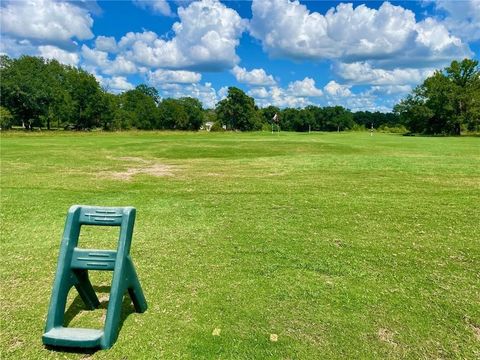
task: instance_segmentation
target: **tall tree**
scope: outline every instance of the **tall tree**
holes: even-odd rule
[[[441,71],[437,71],[429,77],[408,96],[394,107],[395,111],[412,131],[430,134],[445,134],[460,135],[462,128],[472,130],[478,129],[480,122],[480,71],[476,60],[465,59],[461,62],[453,61],[450,66]]]
[[[270,105],[266,107],[259,110],[261,118],[261,121],[266,124],[271,124],[273,120],[274,115],[277,114],[277,117],[280,113],[280,109],[278,107]]]
[[[160,104],[159,108],[161,129],[176,129],[180,130],[188,128],[189,118],[187,113],[184,107],[180,101],[176,99],[164,99]]]
[[[464,59],[462,62],[454,61],[445,70],[447,76],[453,83],[453,91],[452,100],[455,116],[455,124],[463,125],[470,130],[479,130],[480,122],[480,73],[479,62],[476,60]],[[457,134],[460,134],[460,125],[457,129]]]
[[[12,112],[14,116],[25,128],[30,129],[34,126],[41,126],[41,117],[46,115],[49,107],[53,100],[53,94],[46,80],[45,62],[42,58],[27,56],[23,56],[16,60],[12,60],[3,55],[0,60],[0,75],[1,79],[0,86],[1,98],[0,96],[1,105],[7,108]]]
[[[190,97],[179,98],[179,101],[187,115],[188,121],[186,127],[180,129],[187,130],[198,130],[203,123],[204,119],[204,114],[202,104],[198,99]]]
[[[154,100],[157,105],[160,103],[160,97],[158,92],[156,88],[152,87],[150,87],[144,84],[139,84],[135,89],[141,92],[150,97]]]
[[[254,99],[243,92],[242,90],[235,87],[229,87],[227,97],[218,103],[216,109],[218,120],[227,125],[227,127],[244,131],[247,130],[257,130],[261,128],[261,125],[258,113],[256,108]]]
[[[154,99],[149,95],[140,89],[137,88],[132,90],[127,91],[121,95],[119,106],[125,111],[131,112],[130,118],[133,120],[131,126],[138,129],[149,130],[159,128],[159,114],[157,106]]]
[[[73,107],[73,119],[77,129],[88,129],[96,126],[100,126],[100,121],[102,114],[102,97],[103,93],[97,80],[94,76],[81,69],[71,68],[66,74],[67,80],[68,91],[72,99]]]

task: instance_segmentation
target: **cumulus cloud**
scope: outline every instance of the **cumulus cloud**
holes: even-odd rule
[[[167,0],[133,0],[133,3],[139,7],[144,9],[148,9],[152,10],[153,13],[166,16],[173,16],[173,14],[169,4],[168,4]]]
[[[160,93],[162,97],[166,98],[170,98],[193,97],[199,99],[202,103],[205,108],[214,108],[216,104],[219,100],[216,90],[213,88],[211,83],[207,82],[204,84],[199,84],[199,83],[184,85],[186,84],[164,84],[160,86]]]
[[[201,74],[195,72],[180,70],[167,70],[160,69],[148,73],[148,79],[149,83],[155,86],[156,85],[168,83],[169,84],[177,84],[198,83],[201,79]]]
[[[12,57],[18,57],[22,55],[33,55],[37,54],[38,49],[29,40],[25,39],[15,39],[8,36],[2,36],[0,43],[0,54],[4,55],[8,55]]]
[[[400,6],[395,6],[387,2],[383,3],[378,10],[369,8],[365,5],[360,5],[354,8],[352,4],[340,4],[323,15],[317,12],[311,12],[297,1],[281,0],[254,0],[252,4],[253,17],[250,24],[250,33],[261,41],[264,49],[272,55],[297,59],[341,59],[348,62],[375,59],[393,63],[400,59],[414,61],[418,58],[433,62],[449,58],[470,55],[470,49],[459,38],[450,34],[444,25],[431,18],[417,23],[413,12]]]
[[[235,66],[231,71],[235,77],[238,82],[243,83],[250,85],[257,86],[264,86],[275,85],[275,81],[272,75],[267,75],[264,69],[261,68],[248,71],[244,68],[237,66]]]
[[[129,82],[126,77],[122,76],[104,77],[95,73],[95,76],[103,88],[104,87],[108,92],[118,93],[130,90],[134,88],[134,85]]]
[[[107,52],[89,48],[89,47],[84,44],[81,49],[83,59],[88,66],[93,66],[95,72],[98,68],[102,73],[110,75],[129,74],[133,74],[139,71],[136,66],[132,61],[127,59],[122,55],[118,55],[112,60],[109,59],[109,55]]]
[[[104,73],[109,74],[134,74],[138,71],[139,71],[134,63],[123,56],[122,55],[118,55],[111,63],[109,68],[103,70]]]
[[[476,0],[450,1],[442,0],[433,1],[435,8],[445,12],[446,16],[442,22],[453,34],[467,41],[475,41],[480,39],[480,1]]]
[[[282,108],[288,107],[295,108],[304,107],[313,103],[309,98],[292,94],[287,90],[283,88],[277,86],[269,87],[269,90],[264,89],[256,92],[250,92],[251,96],[253,96],[260,107],[264,107],[272,105]]]
[[[429,68],[424,69],[404,68],[385,69],[373,68],[369,62],[355,62],[353,63],[338,63],[335,68],[336,73],[351,84],[391,85],[402,85],[419,83],[428,76],[432,74],[433,70]]]
[[[41,46],[33,45],[29,40],[23,39],[14,39],[7,36],[1,38],[0,45],[0,54],[9,56],[14,58],[23,55],[39,56],[48,59],[54,59],[64,64],[77,66],[80,60],[80,57],[78,53],[65,50],[53,45],[39,45]]]
[[[228,93],[228,87],[226,86],[224,86],[220,88],[217,93],[219,102],[221,100],[222,100],[227,97]]]
[[[270,94],[268,90],[264,87],[258,87],[256,88],[251,89],[248,91],[248,95],[254,98],[259,99],[264,99],[268,98]]]
[[[377,103],[379,96],[387,94],[393,94],[397,95],[411,88],[407,86],[378,86],[359,93],[353,93],[351,85],[340,84],[335,81],[330,81],[323,87],[323,91],[317,87],[314,80],[308,77],[304,79],[291,82],[284,88],[278,86],[264,87],[256,87],[249,90],[248,95],[252,96],[258,105],[262,107],[273,105],[282,108],[288,107],[297,108],[302,108],[309,105],[328,106],[333,106],[340,105],[353,110],[386,111],[387,107]]]
[[[349,97],[332,98],[328,99],[326,103],[327,106],[342,106],[353,111],[369,111],[373,112],[378,111],[383,112],[387,112],[391,111],[391,105],[382,103],[376,96],[367,91],[356,94],[352,93]]]
[[[190,69],[216,71],[233,67],[239,60],[235,50],[239,43],[239,39],[246,26],[246,21],[240,17],[236,11],[227,7],[217,0],[203,0],[191,3],[188,7],[178,7],[178,14],[180,21],[176,22],[172,27],[174,35],[170,41],[160,38],[156,33],[149,31],[138,33],[131,32],[122,37],[118,43],[119,52],[138,65],[156,68],[183,69]]]
[[[2,6],[1,26],[2,32],[16,38],[35,39],[44,42],[52,41],[55,42],[63,42],[70,41],[73,37],[82,40],[89,39],[93,37],[91,29],[93,25],[93,20],[87,9],[75,5],[69,2],[49,0],[30,0],[28,1],[6,1]]]
[[[307,77],[302,80],[294,81],[288,85],[288,92],[293,95],[303,97],[315,97],[322,96],[323,94],[322,90],[318,89],[315,85],[315,80]]]
[[[370,94],[383,96],[381,95],[404,95],[410,93],[412,90],[412,86],[408,85],[387,85],[383,86],[371,86],[371,87],[368,91]]]
[[[351,4],[340,4],[323,14],[312,12],[304,5],[297,1],[281,0],[254,0],[252,4],[253,17],[250,23],[250,33],[261,41],[264,50],[273,56],[299,60],[306,59],[317,61],[325,59],[333,60],[334,64],[333,70],[344,80],[351,84],[388,85],[404,85],[418,83],[431,73],[431,69],[444,66],[454,59],[473,55],[467,44],[454,32],[449,31],[449,21],[453,24],[452,16],[444,21],[428,17],[421,21],[416,21],[413,11],[385,2],[377,9],[373,9],[364,4],[356,7]],[[452,12],[461,5],[454,6],[449,2],[440,2],[436,7],[442,7]],[[467,8],[473,13],[479,3],[468,1],[460,7]],[[460,17],[464,25],[467,15],[460,11],[463,15],[457,15],[457,21]],[[472,27],[479,26],[480,21],[474,21]]]
[[[462,43],[461,39],[455,36],[451,35],[445,25],[432,18],[427,18],[417,24],[416,28],[417,34],[415,41],[415,44],[421,49],[427,49],[431,51],[431,56],[440,58],[445,57],[450,58],[455,55],[466,55],[470,53],[466,51],[466,46]],[[463,51],[458,52],[457,50],[461,50],[463,47]]]
[[[280,107],[303,107],[314,103],[313,98],[321,97],[323,93],[321,89],[317,88],[314,80],[307,77],[301,80],[290,82],[286,88],[284,88],[277,86],[271,86],[267,89],[266,87],[257,87],[249,90],[248,94],[254,98],[261,107],[272,105]]]
[[[374,86],[361,92],[353,92],[351,86],[331,81],[323,87],[323,96],[310,96],[312,93],[303,93],[296,91],[294,84],[302,83],[309,83],[304,81],[296,81],[292,82],[285,88],[277,86],[265,87],[256,87],[249,90],[248,95],[252,96],[260,107],[265,107],[271,105],[277,106],[281,108],[289,107],[294,108],[303,108],[309,105],[326,106],[341,106],[356,111],[375,111],[388,112],[399,98],[412,89],[408,85],[404,86],[395,86],[391,85],[381,86]],[[386,99],[384,95],[392,95],[393,97]]]
[[[297,1],[279,0],[254,0],[252,4],[253,15],[249,29],[250,33],[261,41],[264,50],[272,56],[294,59],[319,60],[328,59],[334,61],[334,71],[344,80],[350,84],[393,85],[408,85],[420,82],[431,73],[431,69],[444,66],[453,59],[471,56],[472,54],[467,44],[463,42],[454,29],[453,15],[443,21],[429,17],[417,22],[413,11],[385,2],[377,9],[370,8],[366,5],[340,4],[323,14],[309,11],[307,7]],[[476,9],[480,3],[469,1],[462,5],[451,5],[452,2],[440,2],[436,7],[443,7],[453,14],[455,9],[460,6],[466,9],[473,14],[480,14]],[[457,11],[456,24],[460,27],[465,26],[466,12]],[[469,21],[470,28],[480,27],[480,21]],[[330,90],[344,92],[336,86],[329,86]],[[476,38],[474,29],[471,37]],[[468,15],[474,18],[478,15]]]
[[[100,68],[106,68],[110,65],[110,60],[108,58],[108,54],[107,52],[89,48],[87,45],[82,45],[81,49],[82,55],[85,61],[89,64],[97,66]]]
[[[335,81],[331,80],[327,85],[325,85],[324,89],[327,94],[334,97],[346,97],[351,95],[350,86],[345,85],[341,85]]]
[[[77,53],[71,52],[66,51],[55,46],[50,45],[38,46],[39,55],[45,58],[50,59],[55,59],[60,62],[68,65],[72,65],[76,66],[79,62],[79,56]]]
[[[117,51],[117,46],[116,41],[114,37],[98,36],[95,40],[95,48],[98,50],[113,53]]]

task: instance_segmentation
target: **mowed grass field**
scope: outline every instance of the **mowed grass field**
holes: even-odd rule
[[[1,134],[1,168],[0,359],[35,359],[62,358],[123,359],[375,359],[471,359],[480,358],[480,137],[433,138],[361,133],[276,134],[264,133],[183,133],[129,132],[125,133]],[[137,207],[137,218],[131,253],[150,308],[143,314],[136,314],[128,301],[124,302],[123,323],[117,342],[110,350],[87,354],[57,352],[45,349],[41,342],[66,213],[71,204]],[[69,326],[102,328],[112,273],[92,272],[92,280],[103,304],[99,310],[85,312],[74,288],[70,293],[66,321]],[[117,228],[84,228],[80,247],[116,248]]]

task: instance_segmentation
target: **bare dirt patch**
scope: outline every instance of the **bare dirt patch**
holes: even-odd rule
[[[380,341],[387,343],[393,346],[395,346],[397,345],[395,341],[394,340],[394,333],[389,330],[384,328],[380,328],[378,331],[378,337]]]
[[[19,348],[23,346],[24,342],[23,340],[17,337],[15,337],[11,340],[9,350],[12,351],[14,351]]]
[[[480,327],[476,325],[472,324],[471,325],[472,329],[477,340],[480,341]]]
[[[173,176],[172,167],[168,165],[158,164],[154,164],[147,166],[143,167],[139,167],[129,168],[125,171],[115,172],[110,173],[111,178],[128,181],[130,181],[133,176],[139,174],[143,174],[160,177],[165,176]]]
[[[117,158],[110,158],[118,161],[130,162],[134,162],[137,164],[135,166],[127,168],[126,170],[120,171],[115,171],[105,172],[101,175],[114,179],[125,181],[131,181],[134,176],[140,174],[144,174],[157,177],[172,176],[174,175],[173,170],[175,166],[163,164],[153,161],[137,157],[119,157]]]
[[[466,317],[464,318],[467,324],[471,329],[473,332],[474,337],[475,335],[476,340],[480,341],[480,325],[476,322],[472,321],[468,316],[464,316]]]
[[[133,162],[146,163],[150,163],[150,161],[139,157],[130,157],[126,156],[128,157],[111,157],[111,159],[115,160]]]

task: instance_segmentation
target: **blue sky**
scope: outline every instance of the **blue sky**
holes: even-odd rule
[[[122,92],[142,83],[156,87],[162,97],[194,96],[200,99],[206,107],[212,107],[225,96],[228,86],[240,87],[255,99],[260,106],[303,107],[312,104],[323,106],[340,105],[356,110],[387,111],[435,69],[448,65],[452,60],[467,57],[478,59],[480,48],[480,0],[434,1],[363,1],[345,2],[270,0],[236,1],[202,0],[198,1],[128,0],[118,1],[2,0],[0,52],[16,58],[22,54],[38,55],[81,67],[94,74],[102,85],[111,92]]]

